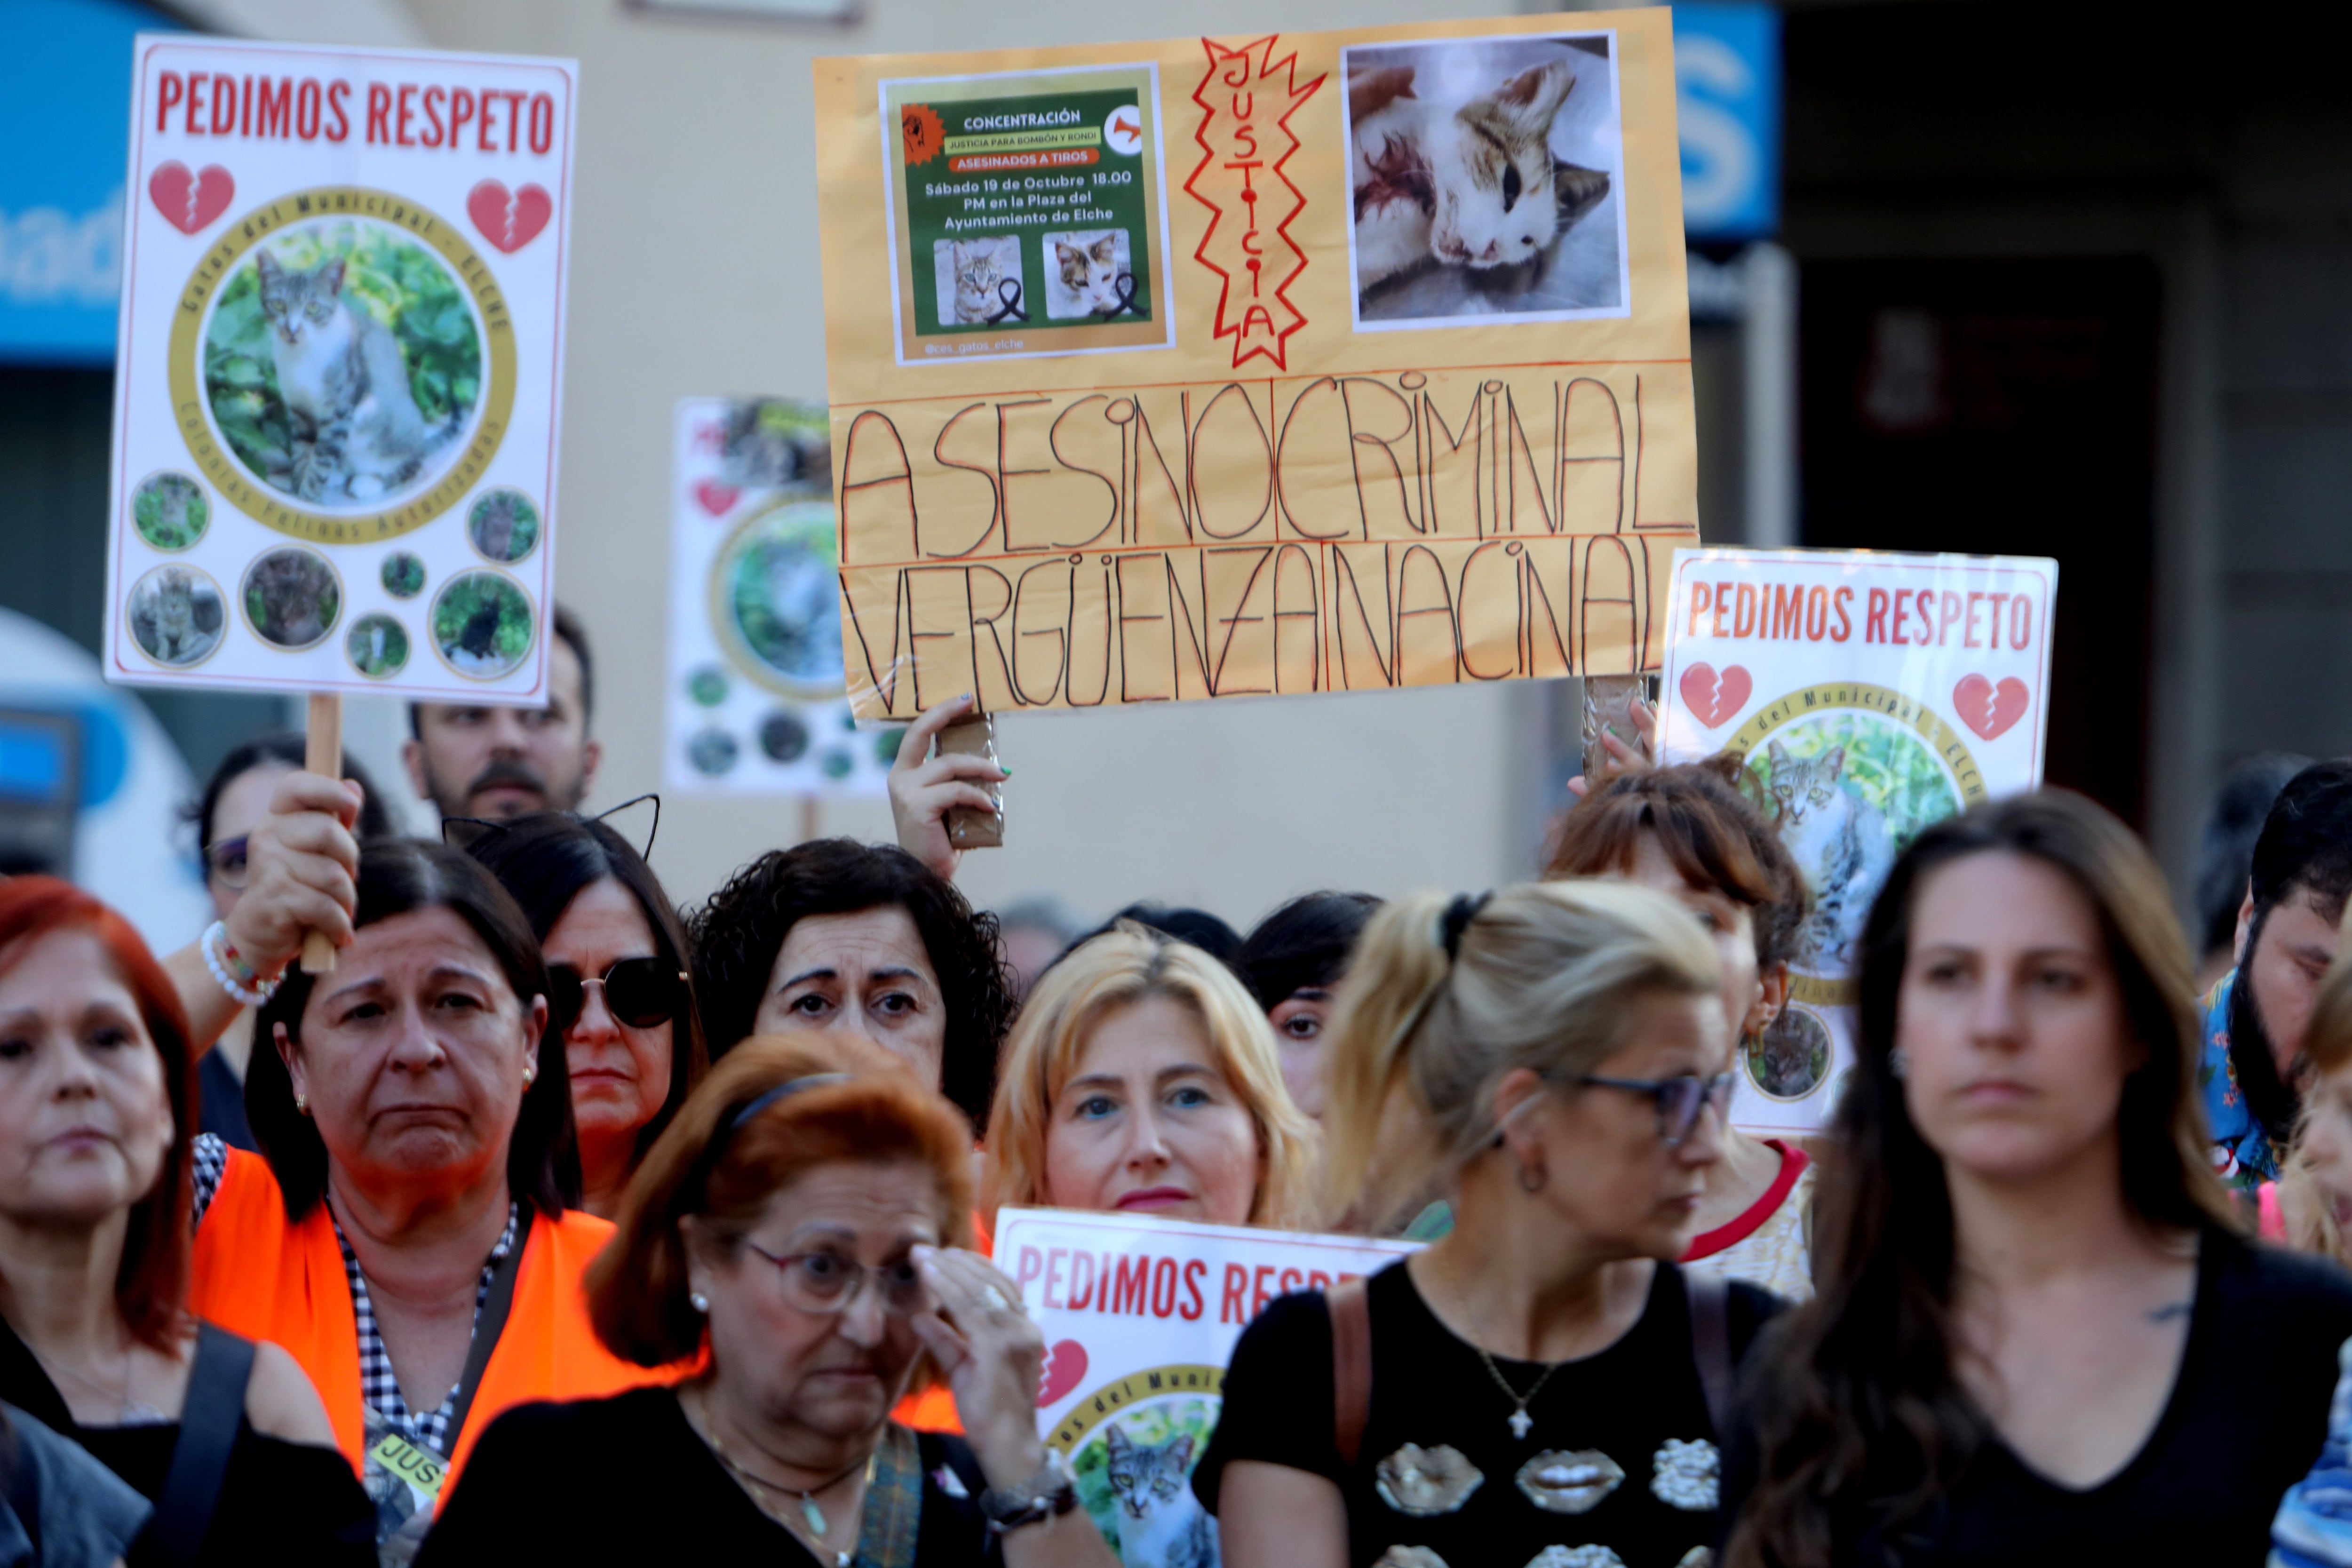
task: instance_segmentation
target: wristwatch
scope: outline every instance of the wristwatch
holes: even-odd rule
[[[1077,1505],[1074,1483],[1059,1463],[1056,1456],[1049,1449],[1045,1464],[1030,1479],[1014,1488],[990,1488],[982,1492],[978,1500],[992,1535],[1000,1536],[1028,1525],[1066,1514]]]

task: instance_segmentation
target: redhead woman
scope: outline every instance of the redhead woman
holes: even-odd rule
[[[983,1178],[983,1214],[1007,1205],[1129,1212],[1232,1225],[1294,1226],[1307,1219],[1316,1132],[1288,1096],[1267,1017],[1228,968],[1194,947],[1129,921],[1083,943],[1038,979],[1009,1041],[991,1121]]]
[[[371,1509],[339,1454],[320,1397],[291,1356],[273,1343],[254,1344],[197,1321],[185,1310],[195,1074],[184,1019],[168,978],[131,928],[111,910],[64,883],[37,876],[0,882],[0,1398],[75,1441],[161,1508],[130,1552],[130,1562],[368,1563],[372,1557]]]

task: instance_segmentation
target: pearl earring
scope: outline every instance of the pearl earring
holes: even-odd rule
[[[306,1097],[298,1090],[294,1097],[294,1103],[299,1114],[308,1115],[308,1110]]]
[[[689,1293],[689,1302],[694,1310],[698,1313],[707,1314],[709,1308],[709,1300],[706,1295],[698,1291]]]
[[[527,1088],[535,1081],[536,1069],[533,1064],[526,1063],[523,1073],[523,1080]]]

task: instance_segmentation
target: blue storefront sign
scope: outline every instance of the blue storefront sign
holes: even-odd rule
[[[171,18],[130,0],[6,0],[0,4],[0,146],[10,153],[0,163],[0,360],[58,364],[110,364],[114,358],[133,37],[140,30],[180,30]]]
[[[1765,237],[1778,229],[1780,170],[1780,18],[1777,5],[1721,0],[1695,0],[1673,5],[1680,144],[1686,235],[1692,239],[1736,241]]]

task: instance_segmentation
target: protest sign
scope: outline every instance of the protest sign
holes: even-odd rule
[[[1275,1297],[1370,1274],[1413,1250],[1414,1243],[1160,1220],[1126,1214],[1007,1208],[999,1213],[993,1259],[1021,1288],[1024,1308],[1045,1334],[1049,1352],[1037,1402],[1041,1436],[1071,1468],[1081,1500],[1108,1542],[1131,1568],[1158,1568],[1139,1542],[1121,1543],[1120,1526],[1128,1518],[1108,1473],[1113,1446],[1145,1461],[1139,1473],[1170,1468],[1186,1477],[1203,1453],[1221,1410],[1224,1370],[1244,1327]],[[1188,1488],[1169,1498],[1136,1500],[1157,1511],[1198,1510]],[[1155,1517],[1154,1539],[1182,1540],[1184,1531]]]
[[[570,61],[275,45],[145,34],[136,41],[113,447],[104,667],[116,682],[331,692],[393,691],[415,699],[537,704],[545,701],[546,625],[552,587],[560,386],[575,77]]]
[[[1852,1058],[1854,947],[1871,902],[1900,849],[1923,828],[1977,802],[2036,788],[2042,776],[2056,562],[2049,559],[1795,551],[1682,550],[1674,561],[1659,736],[1661,757],[1676,763],[1726,751],[1743,759],[1741,785],[1776,826],[1807,879],[1810,910],[1797,937],[1788,1006],[1760,1036],[1741,1041],[1732,1121],[1753,1130],[1805,1132],[1825,1125]]]
[[[773,399],[689,398],[678,403],[675,421],[672,567],[665,787],[687,795],[786,795],[805,797],[883,796],[900,731],[859,734],[843,692],[835,527],[825,411],[822,405]]]
[[[815,79],[829,380],[849,695],[861,719],[903,718],[967,690],[989,711],[1388,688],[1655,668],[1669,552],[1696,540],[1695,451],[1670,17],[1649,9],[1218,39],[818,60]]]

